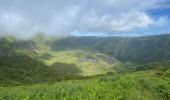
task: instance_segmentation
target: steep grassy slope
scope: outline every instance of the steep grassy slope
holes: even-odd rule
[[[12,38],[12,39],[8,37],[5,37],[0,39],[0,73],[0,83],[3,84],[9,84],[16,83],[14,84],[28,83],[32,83],[51,82],[61,80],[77,78],[81,77],[80,75],[86,76],[99,74],[103,74],[112,71],[116,71],[112,68],[116,66],[120,63],[116,59],[110,58],[108,56],[101,54],[97,53],[93,53],[82,51],[77,50],[71,51],[56,52],[51,50],[49,46],[42,41],[35,42],[37,41],[33,40],[16,40]]]
[[[127,62],[128,61],[135,63],[148,63],[153,62],[166,60],[170,60],[170,35],[168,34],[166,35],[149,36],[143,37],[70,37],[55,41],[52,46],[54,50],[60,50],[79,49],[84,50],[84,49],[88,50],[97,51],[113,56],[121,61]]]
[[[136,66],[137,67],[136,70],[150,70],[158,68],[162,68],[158,70],[164,69],[165,70],[170,68],[170,61],[163,61],[161,62],[155,62],[142,65]]]
[[[159,77],[155,75],[154,71],[146,71],[144,72],[139,72],[122,74],[110,75],[98,76],[81,80],[73,80],[62,82],[56,83],[51,85],[49,84],[39,84],[30,86],[30,85],[26,86],[6,87],[0,87],[0,99],[9,100],[15,99],[16,100],[57,100],[55,99],[64,100],[169,100],[170,98],[170,82],[169,84],[170,77],[166,74],[170,72],[166,72],[165,76],[163,76]]]
[[[11,56],[7,57],[0,57],[0,84],[20,84],[27,83],[25,84],[31,83],[35,83],[52,82],[57,81],[65,79],[69,79],[73,78],[79,74],[80,72],[80,71],[74,64],[56,63],[55,62],[55,66],[48,66],[41,62],[31,58],[27,56]],[[71,76],[72,74],[72,78]]]

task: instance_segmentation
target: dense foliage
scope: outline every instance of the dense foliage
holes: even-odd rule
[[[54,50],[66,50],[73,49],[90,50],[97,51],[113,56],[121,61],[125,61],[125,62],[129,61],[135,63],[148,63],[153,62],[166,60],[170,60],[170,35],[166,34],[168,35],[147,36],[145,37],[70,37],[58,40],[54,42],[52,46]]]
[[[166,76],[159,77],[155,75],[154,71],[145,71],[147,72],[142,72],[130,73],[122,74],[110,75],[98,76],[81,80],[73,80],[56,83],[51,85],[49,84],[40,84],[29,86],[30,85],[11,87],[0,87],[0,99],[9,100],[58,100],[110,100],[169,100],[170,98],[170,86],[169,82],[170,78],[169,77],[165,75]]]
[[[19,55],[21,56],[12,56],[0,57],[0,84],[23,84],[34,83],[51,82],[63,80],[68,79],[72,79],[78,77],[79,69],[77,69],[75,65],[71,64],[59,63],[56,62],[54,65],[50,66],[48,66],[41,62],[31,58],[27,56],[23,56]]]
[[[46,39],[44,35],[39,34],[30,40],[17,40],[11,36],[0,38],[0,100],[63,100],[133,100],[170,100],[170,35],[166,35],[142,37],[69,37],[52,42],[50,39]],[[75,49],[77,50],[70,50]]]
[[[159,68],[169,69],[170,67],[170,61],[163,61],[161,62],[155,62],[141,65],[137,66],[136,65],[136,70],[149,70]]]

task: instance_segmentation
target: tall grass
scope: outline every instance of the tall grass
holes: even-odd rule
[[[0,100],[169,100],[170,98],[170,86],[169,81],[168,81],[162,77],[157,77],[154,72],[150,71],[146,71],[144,72],[140,72],[121,74],[110,75],[98,76],[81,80],[73,80],[55,83],[56,84],[39,84],[28,86],[30,85],[16,86],[14,87],[10,86],[4,87],[0,87]]]

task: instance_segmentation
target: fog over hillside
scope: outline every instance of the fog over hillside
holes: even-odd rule
[[[170,100],[170,16],[170,0],[0,0],[0,100]]]
[[[139,0],[127,0],[123,1],[117,0],[107,0],[103,1],[93,0],[52,0],[48,1],[44,0],[17,0],[13,1],[9,0],[0,0],[0,34],[11,34],[15,36],[22,37],[29,37],[38,32],[42,32],[50,34],[63,36],[68,35],[78,35],[83,36],[83,35],[87,36],[91,35],[95,36],[122,35],[139,35],[158,34],[162,34],[170,32],[169,27],[168,29],[169,23],[169,4],[168,0],[149,0],[145,1]]]

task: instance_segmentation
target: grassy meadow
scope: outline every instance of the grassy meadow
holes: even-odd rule
[[[169,76],[166,76],[170,73],[168,71],[163,74],[162,76],[157,76],[156,72],[154,71],[142,71],[138,72],[130,73],[115,74],[111,74],[98,76],[94,76],[77,80],[71,80],[60,82],[49,84],[36,84],[32,85],[10,86],[1,86],[0,89],[0,100],[169,100],[170,98],[170,80]]]

